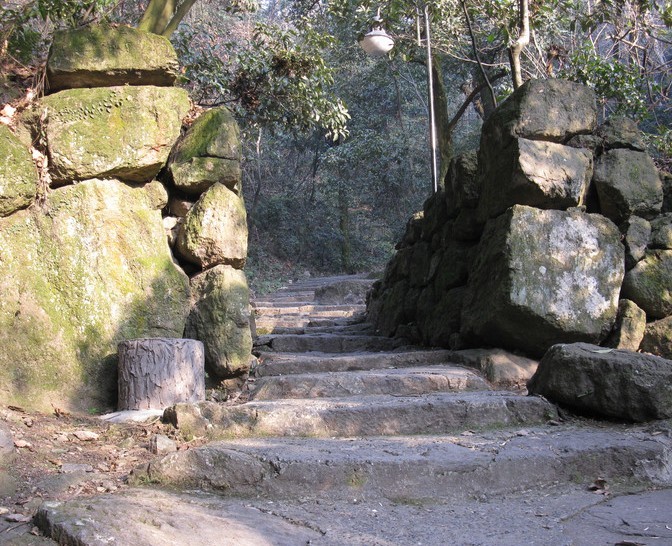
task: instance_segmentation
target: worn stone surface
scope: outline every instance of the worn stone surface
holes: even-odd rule
[[[462,334],[472,343],[486,343],[505,348],[518,349],[540,356],[553,344],[580,340],[599,341],[606,337],[615,319],[623,273],[624,252],[617,227],[604,217],[577,212],[547,211],[519,206],[515,206],[497,219],[487,224],[468,283],[462,310]]]
[[[613,330],[608,339],[604,342],[604,346],[633,351],[637,351],[643,338],[646,327],[646,313],[633,302],[622,298],[619,302],[617,315]]]
[[[187,277],[173,262],[167,245],[159,211],[153,209],[150,198],[143,187],[132,188],[115,180],[91,180],[50,192],[45,207],[47,214],[41,210],[21,211],[0,221],[0,343],[4,348],[0,355],[0,396],[4,402],[51,412],[54,406],[68,408],[110,407],[116,395],[116,344],[123,339],[146,337],[182,337],[188,308],[189,290]]]
[[[604,153],[596,160],[593,180],[597,189],[601,211],[606,216],[618,224],[634,214],[649,219],[660,213],[663,200],[662,183],[655,165],[650,157],[646,153],[624,149],[615,149]]]
[[[187,214],[178,234],[176,249],[181,257],[205,269],[218,265],[230,265],[240,269],[244,266],[247,256],[247,227],[245,206],[241,198],[221,184],[215,182],[201,197]]]
[[[672,251],[666,250],[653,250],[647,252],[645,256],[634,268],[627,272],[623,281],[622,296],[633,301],[646,312],[648,320],[663,318],[672,314]]]
[[[184,90],[170,87],[163,88],[152,86],[126,86],[118,87],[67,90],[42,98],[27,118],[36,127],[41,124],[39,132],[44,134],[49,152],[49,165],[53,183],[59,185],[75,180],[98,178],[117,178],[131,182],[145,182],[153,179],[165,163],[172,147],[180,133],[182,119],[189,109],[188,93]]]
[[[666,213],[651,221],[651,233],[650,248],[657,249],[672,250],[672,213]]]
[[[599,346],[582,343],[555,345],[544,355],[535,374],[527,385],[531,394],[539,394],[550,400],[578,411],[600,416],[638,422],[656,419],[666,419],[672,417],[672,361],[654,356],[615,349],[605,349]]]
[[[648,221],[638,216],[630,216],[621,226],[621,230],[624,236],[623,240],[625,247],[625,262],[627,270],[631,269],[645,256],[651,237],[652,230],[651,225]]]
[[[9,426],[0,420],[0,468],[6,471],[14,460],[16,456],[16,451],[15,449],[13,435]]]
[[[601,145],[606,150],[617,148],[625,148],[643,152],[647,149],[644,141],[635,121],[621,116],[613,116],[600,125],[596,132],[596,136],[601,139]]]
[[[250,323],[249,290],[244,272],[225,265],[219,265],[192,278],[191,283],[193,306],[188,318],[185,336],[203,341],[205,348],[205,356],[206,368],[210,373],[219,378],[228,377],[248,372],[251,360],[252,340]]]
[[[55,32],[47,61],[47,75],[50,92],[59,91],[63,89],[136,85],[173,86],[179,71],[177,55],[169,40],[165,37],[126,26],[98,25],[89,25],[78,29]]]
[[[586,86],[559,79],[538,80],[532,79],[526,82],[511,95],[500,106],[489,118],[483,129],[484,138],[488,140],[493,139],[496,143],[498,134],[501,139],[510,136],[536,140],[544,140],[554,142],[563,142],[575,135],[591,133],[597,126],[597,111],[594,91]]]
[[[29,151],[11,131],[7,126],[0,124],[0,217],[8,215],[20,209],[27,207],[33,200],[36,194],[38,183],[38,175]]]
[[[194,157],[182,162],[170,164],[169,169],[174,184],[177,189],[189,195],[197,196],[203,193],[216,182],[221,183],[235,193],[240,195],[241,170],[240,161],[210,157]]]
[[[470,151],[459,155],[451,161],[448,174],[446,193],[447,205],[449,210],[458,210],[462,208],[476,208],[480,195],[480,189],[477,175],[478,169],[478,156],[476,151]]]
[[[641,350],[647,352],[672,360],[672,316],[660,320],[652,322],[646,325],[644,336],[640,346]]]
[[[373,281],[369,279],[359,279],[355,280],[346,280],[326,285],[315,290],[315,301],[320,304],[361,304],[365,303],[367,293],[370,289]]]
[[[563,209],[583,204],[588,185],[592,176],[592,154],[584,149],[570,147],[555,143],[518,138],[512,140],[510,144],[492,156],[486,167],[487,171],[482,180],[483,192],[479,207],[480,218],[495,217],[511,206],[517,204],[549,209]]]
[[[518,355],[499,349],[467,349],[455,351],[452,360],[457,363],[479,370],[490,383],[500,388],[520,387],[525,385],[535,372],[538,365],[538,361]]]

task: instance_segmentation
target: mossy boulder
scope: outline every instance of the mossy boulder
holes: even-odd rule
[[[176,250],[180,256],[189,262],[206,269],[220,264],[229,265],[240,269],[244,266],[247,255],[247,226],[245,206],[241,198],[221,184],[215,182],[201,197],[187,214],[178,234],[176,245]]]
[[[650,248],[659,249],[672,250],[672,213],[666,213],[651,221],[651,235]]]
[[[84,410],[113,408],[116,396],[116,352],[119,341],[142,337],[182,337],[189,307],[188,277],[173,264],[159,213],[144,187],[132,188],[116,180],[91,180],[52,191],[43,209],[23,210],[0,220],[0,345],[0,397],[4,403],[51,411],[52,406]]]
[[[182,119],[189,109],[189,99],[186,90],[171,87],[139,86],[65,90],[43,98],[31,112],[29,120],[39,133],[44,135],[50,161],[50,171],[54,185],[61,185],[72,181],[96,178],[115,178],[130,182],[145,182],[153,179],[164,165],[172,148],[180,133]]]
[[[77,29],[55,32],[47,63],[47,75],[49,88],[52,92],[64,89],[134,85],[172,86],[177,78],[179,67],[176,53],[168,38],[126,26],[114,26],[101,24],[89,26]]]
[[[189,195],[200,195],[217,181],[240,195],[241,168],[240,161],[242,156],[239,127],[230,111],[223,106],[206,111],[195,121],[175,147],[167,170],[176,188]]]
[[[622,289],[622,296],[633,301],[646,312],[648,320],[659,319],[672,315],[672,250],[652,250],[647,252],[645,257],[632,269],[625,276]]]
[[[646,313],[633,302],[626,299],[622,299],[619,301],[617,317],[611,334],[608,339],[604,342],[605,346],[633,351],[637,351],[643,339],[646,327]]]
[[[593,178],[598,195],[601,213],[619,224],[633,214],[647,219],[651,219],[661,212],[663,201],[663,186],[656,167],[652,160],[646,153],[627,149],[615,149],[604,153],[596,160],[595,169]]]
[[[570,211],[543,210],[515,205],[504,214],[488,223],[476,253],[476,258],[469,278],[462,311],[462,336],[471,343],[485,343],[499,347],[524,350],[533,356],[539,356],[555,343],[581,341],[600,342],[607,336],[615,320],[624,270],[624,250],[617,227],[603,216]]]
[[[35,198],[39,180],[37,172],[29,151],[18,139],[7,126],[0,125],[0,216],[6,216],[20,209],[27,207]]]
[[[663,319],[649,323],[646,326],[643,339],[640,345],[640,350],[657,355],[667,359],[672,359],[672,315]]]
[[[216,378],[227,378],[246,373],[249,369],[251,360],[252,342],[250,319],[249,290],[244,272],[225,265],[219,265],[190,279],[193,298],[193,306],[189,315],[185,335],[190,338],[197,339],[204,343],[206,370]]]
[[[620,228],[623,235],[623,241],[625,245],[625,262],[627,270],[631,269],[645,256],[649,243],[651,239],[652,227],[650,222],[637,216],[630,216],[626,221],[621,224]]]

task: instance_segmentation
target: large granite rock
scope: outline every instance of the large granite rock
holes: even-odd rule
[[[64,89],[134,85],[173,86],[179,71],[177,55],[169,40],[165,37],[126,26],[94,25],[77,29],[55,32],[47,63],[47,75],[49,88],[52,92]]]
[[[120,87],[66,90],[43,98],[31,112],[30,119],[37,131],[44,136],[49,151],[50,171],[54,185],[60,185],[75,180],[98,178],[116,178],[131,182],[145,182],[154,178],[165,163],[172,147],[180,133],[182,119],[189,109],[188,95],[184,89],[148,86]]]
[[[481,218],[495,217],[511,206],[518,204],[547,209],[565,209],[583,204],[592,173],[592,154],[586,149],[570,147],[555,143],[516,138],[509,145],[493,154],[487,166],[488,176],[483,178],[483,193],[479,206],[479,214]]]
[[[0,220],[0,346],[0,398],[4,403],[52,411],[52,406],[84,410],[112,408],[116,394],[116,347],[121,340],[144,337],[182,337],[189,307],[189,288],[187,276],[174,265],[166,240],[160,214],[144,187],[133,188],[114,180],[90,180],[50,192],[43,209],[29,209]]]
[[[606,150],[624,148],[639,151],[646,151],[646,145],[643,140],[642,135],[637,126],[636,122],[628,118],[620,116],[613,116],[605,121],[597,130],[596,135],[600,140],[601,147]]]
[[[168,169],[169,174],[176,188],[188,195],[200,195],[217,181],[240,195],[241,168],[240,161],[242,156],[238,126],[230,111],[224,107],[208,110],[198,118],[175,147]]]
[[[0,125],[0,216],[6,216],[29,205],[35,197],[38,184],[38,175],[29,151],[10,130],[6,125]]]
[[[216,182],[205,192],[194,206],[187,214],[179,232],[176,243],[176,249],[179,255],[188,261],[205,269],[222,264],[240,268],[244,266],[247,255],[247,231],[246,212],[242,199],[223,185]]]
[[[659,319],[672,315],[672,251],[666,250],[653,250],[647,252],[645,258],[640,261],[634,268],[627,272],[623,281],[622,296],[633,301],[646,312],[648,319]]]
[[[663,319],[647,324],[642,341],[639,348],[643,351],[655,354],[667,359],[672,359],[672,315]]]
[[[250,321],[249,290],[244,272],[225,265],[219,265],[190,279],[193,298],[193,307],[189,315],[185,335],[204,342],[206,370],[218,378],[232,377],[249,371],[251,359],[252,341]]]
[[[598,194],[601,213],[619,224],[633,214],[648,219],[660,213],[663,201],[663,192],[662,183],[656,167],[651,158],[646,153],[627,149],[615,149],[604,153],[596,160],[594,176],[593,180]]]
[[[462,318],[462,335],[472,343],[486,343],[505,348],[519,349],[538,356],[555,343],[579,341],[600,342],[609,332],[615,319],[624,267],[624,253],[619,231],[613,223],[600,215],[537,209],[516,205],[498,218],[488,223],[477,252],[464,300]]]
[[[639,422],[655,419],[664,419],[672,417],[672,361],[654,356],[580,343],[566,345],[562,344],[553,346],[543,357],[535,374],[528,383],[528,389],[531,394],[539,394],[555,402],[581,412],[607,417]]]

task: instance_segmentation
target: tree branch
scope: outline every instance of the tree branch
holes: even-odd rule
[[[475,98],[488,84],[486,82],[482,82],[474,88],[466,98],[461,106],[449,122],[447,126],[448,131],[452,131],[455,127],[468,107]],[[492,76],[491,81],[496,81],[507,75],[507,71],[502,71]]]
[[[494,105],[497,106],[497,102],[494,90],[488,77],[477,50],[470,17],[467,10],[465,0],[462,0],[461,3],[466,20],[471,42],[473,53],[485,82],[488,87]]]

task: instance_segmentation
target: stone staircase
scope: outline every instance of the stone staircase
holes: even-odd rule
[[[157,503],[170,504],[170,515],[152,514],[154,528],[172,525],[185,538],[175,544],[205,544],[175,523],[181,506],[195,527],[206,525],[222,544],[345,545],[486,544],[615,544],[628,534],[615,523],[609,530],[584,521],[607,497],[588,490],[592,483],[609,484],[613,491],[638,491],[672,483],[672,444],[669,422],[642,426],[607,424],[559,414],[557,408],[542,398],[526,396],[523,390],[503,390],[494,386],[475,370],[455,363],[469,361],[461,352],[408,347],[402,340],[376,336],[371,327],[362,321],[363,303],[322,304],[314,299],[319,288],[352,279],[306,279],[256,302],[258,336],[254,350],[259,358],[249,381],[249,400],[242,404],[201,403],[199,406],[177,405],[164,415],[185,434],[213,440],[200,447],[169,453],[134,473],[134,482],[172,487],[172,492],[138,489],[116,496],[117,509],[138,515]],[[648,523],[637,528],[637,544],[672,544],[672,531]],[[63,534],[71,521],[63,516],[67,507],[44,507],[41,517],[53,527],[58,520]],[[148,539],[146,524],[129,525],[124,540],[143,538],[144,544],[164,544],[163,538]],[[93,526],[98,536],[116,536],[102,517]],[[89,501],[86,510],[105,511],[107,500]],[[238,529],[235,541],[221,542],[221,537]],[[587,534],[573,532],[580,524],[593,530]],[[77,514],[77,503],[66,505]]]

